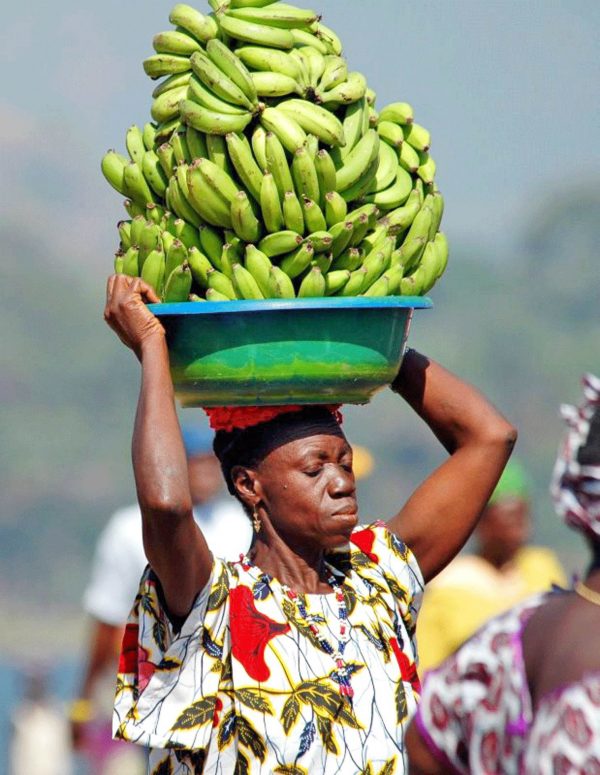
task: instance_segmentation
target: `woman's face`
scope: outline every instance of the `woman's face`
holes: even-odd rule
[[[288,543],[330,549],[347,542],[351,532],[358,521],[355,481],[352,466],[352,450],[346,439],[342,436],[322,434],[289,442],[270,452],[255,469],[256,480],[255,489],[275,529]]]

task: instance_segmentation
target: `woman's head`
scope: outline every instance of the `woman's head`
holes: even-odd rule
[[[228,488],[243,504],[249,513],[258,510],[286,540],[298,543],[304,541],[325,548],[332,548],[346,542],[357,521],[357,508],[354,477],[352,470],[352,450],[345,437],[336,414],[324,407],[312,406],[280,414],[272,419],[247,428],[216,432],[214,446],[215,453],[219,459]]]

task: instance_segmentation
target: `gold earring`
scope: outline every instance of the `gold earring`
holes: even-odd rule
[[[259,533],[261,529],[261,522],[260,518],[258,514],[258,509],[256,505],[253,510],[252,519],[254,529],[255,533]]]

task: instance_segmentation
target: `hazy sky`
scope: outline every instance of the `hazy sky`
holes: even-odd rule
[[[485,240],[498,248],[522,227],[528,204],[541,202],[550,191],[569,187],[576,178],[590,178],[600,172],[598,123],[600,4],[592,0],[419,0],[320,0],[312,5],[341,36],[351,68],[363,71],[379,96],[378,106],[399,98],[413,103],[418,121],[432,131],[432,152],[438,163],[438,182],[448,202],[443,226],[451,238]],[[116,241],[114,222],[123,215],[119,199],[100,177],[99,160],[108,147],[123,148],[126,126],[148,120],[151,84],[142,71],[141,60],[151,53],[152,34],[167,28],[171,3],[143,0],[45,3],[38,0],[12,6],[4,21],[4,42],[0,52],[0,65],[5,76],[0,101],[2,148],[1,176],[5,184],[4,217],[38,222],[68,262],[85,260],[100,275],[109,270]]]

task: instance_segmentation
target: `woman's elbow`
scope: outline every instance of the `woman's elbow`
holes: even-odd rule
[[[505,451],[507,457],[510,455],[516,443],[518,435],[518,431],[516,427],[504,418],[500,416],[487,424],[482,430],[482,440],[485,445],[496,449]]]
[[[169,522],[178,521],[191,515],[193,508],[190,498],[181,499],[172,497],[168,495],[155,494],[152,498],[140,499],[139,504],[143,517],[153,522]]]

